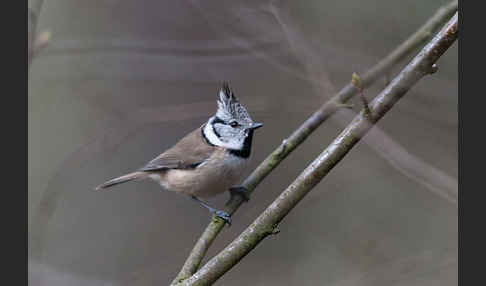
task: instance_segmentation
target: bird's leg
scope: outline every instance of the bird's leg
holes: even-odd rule
[[[211,214],[215,214],[218,217],[222,219],[229,225],[231,225],[231,219],[230,215],[226,212],[221,210],[218,210],[210,206],[204,201],[195,196],[191,196],[191,198],[198,202],[200,204],[204,207],[208,209]]]
[[[234,186],[236,187],[231,187],[229,190],[230,194],[230,198],[226,204],[227,205],[233,200],[234,196],[239,196],[244,200],[242,201],[248,202],[250,198],[250,194],[247,188],[243,186]]]

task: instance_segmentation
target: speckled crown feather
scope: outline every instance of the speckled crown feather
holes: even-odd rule
[[[234,119],[241,121],[253,122],[252,121],[246,109],[241,105],[231,89],[227,82],[223,82],[222,88],[219,92],[219,100],[217,101],[218,107],[217,111],[216,116],[223,120],[227,120]]]

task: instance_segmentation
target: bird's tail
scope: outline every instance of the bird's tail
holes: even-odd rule
[[[100,190],[119,184],[134,180],[143,179],[147,177],[149,173],[144,172],[136,171],[138,172],[134,172],[115,178],[110,180],[96,187],[95,190]]]

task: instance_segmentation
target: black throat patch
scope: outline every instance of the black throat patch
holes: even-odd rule
[[[252,144],[253,130],[250,130],[248,135],[244,140],[242,149],[238,150],[232,149],[228,149],[229,153],[238,157],[245,158],[249,158],[251,151]]]

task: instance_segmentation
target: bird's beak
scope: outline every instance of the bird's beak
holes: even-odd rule
[[[249,129],[254,130],[259,128],[263,126],[263,124],[261,123],[254,122],[250,125]]]

